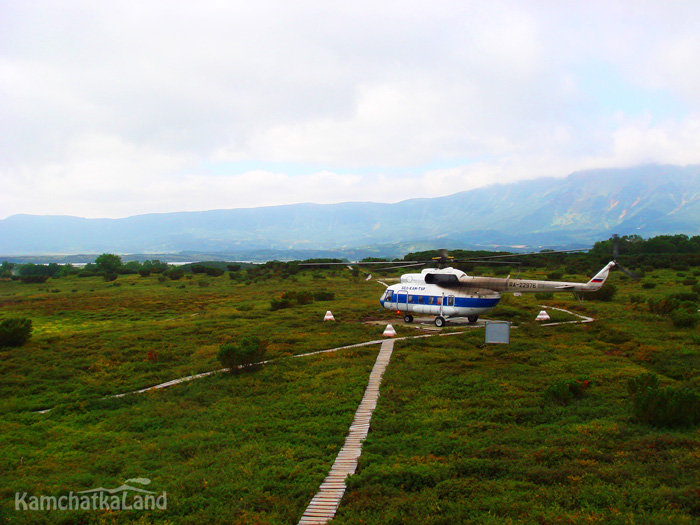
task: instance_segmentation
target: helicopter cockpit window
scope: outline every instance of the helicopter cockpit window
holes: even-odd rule
[[[386,294],[385,300],[390,302],[393,301],[393,291],[389,290]]]

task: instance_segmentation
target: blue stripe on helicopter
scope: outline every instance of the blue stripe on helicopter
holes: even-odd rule
[[[488,298],[467,298],[455,297],[455,302],[454,307],[471,308],[486,308],[496,306],[500,300],[500,298],[487,299]],[[438,297],[433,296],[433,303],[429,302],[429,296],[416,296],[412,302],[407,303],[405,294],[398,295],[399,300],[399,304],[404,305],[409,304],[417,306],[440,306],[437,302]],[[423,297],[423,302],[418,302],[417,297]],[[392,300],[388,304],[396,304],[396,301]],[[380,304],[384,305],[386,301],[382,299]],[[447,304],[442,305],[447,307]]]
[[[491,307],[497,305],[501,298],[490,299],[480,298],[455,298],[455,306],[458,307],[478,307],[476,308]]]

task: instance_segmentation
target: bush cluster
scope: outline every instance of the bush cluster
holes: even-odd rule
[[[28,342],[31,336],[32,329],[32,321],[27,318],[8,318],[10,319],[5,319],[0,322],[0,347],[18,347],[22,346]]]
[[[700,421],[700,394],[696,391],[686,387],[659,386],[658,377],[650,372],[628,380],[628,392],[631,398],[633,415],[638,421],[647,423],[653,426],[662,427],[687,427],[697,425]]]
[[[315,301],[331,301],[335,299],[335,294],[334,292],[326,291],[317,291],[313,293],[313,297]]]
[[[185,274],[184,268],[178,267],[167,272],[167,277],[171,279],[172,280],[179,280],[183,278]]]
[[[680,308],[673,311],[669,315],[672,321],[674,326],[678,328],[692,328],[696,327],[699,321],[699,317],[697,312],[689,310],[685,308]]]
[[[297,305],[304,305],[313,303],[315,301],[329,301],[334,299],[336,295],[332,292],[322,291],[315,292],[305,291],[294,292],[296,291],[289,291],[283,293],[282,297],[278,299],[273,299],[270,304],[273,311],[287,308],[291,308]]]
[[[231,373],[239,373],[243,368],[262,361],[266,352],[266,343],[256,336],[248,336],[242,338],[238,344],[233,344],[227,343],[220,346],[217,357],[223,366],[229,369]]]
[[[605,283],[598,291],[587,294],[587,297],[593,300],[602,301],[606,302],[611,301],[617,292],[617,288],[614,284],[610,283]]]
[[[190,269],[193,274],[205,274],[211,277],[218,277],[224,274],[225,272],[223,269],[216,267],[199,264],[191,265]]]
[[[643,304],[647,302],[645,296],[641,294],[629,294],[628,300],[630,304]]]
[[[680,292],[666,295],[664,298],[655,299],[651,298],[647,301],[648,307],[650,312],[658,315],[665,315],[669,316],[674,325],[679,328],[694,328],[700,320],[698,313],[698,303],[699,297],[697,293],[693,292]]]
[[[49,277],[48,275],[25,275],[20,277],[22,284],[37,284],[35,283],[41,284],[45,283]]]
[[[560,379],[548,386],[544,393],[545,398],[565,406],[569,404],[575,400],[580,399],[584,396],[586,391],[590,386],[590,380],[584,378],[580,378],[576,380],[568,380]]]

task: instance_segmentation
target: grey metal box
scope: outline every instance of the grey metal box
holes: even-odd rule
[[[485,321],[485,343],[509,344],[510,340],[510,322],[506,321]]]

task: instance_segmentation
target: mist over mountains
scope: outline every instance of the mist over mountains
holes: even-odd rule
[[[304,204],[256,208],[140,215],[121,219],[88,219],[66,216],[14,215],[0,221],[0,255],[69,254],[110,252],[119,254],[220,253],[231,259],[261,260],[336,255],[355,257],[372,255],[397,256],[410,251],[435,248],[586,247],[615,233],[649,236],[682,233],[694,235],[700,234],[700,166],[674,166],[649,165],[628,169],[606,169],[577,172],[565,178],[552,178],[489,186],[440,198],[414,199],[392,204],[354,202],[328,205]]]

